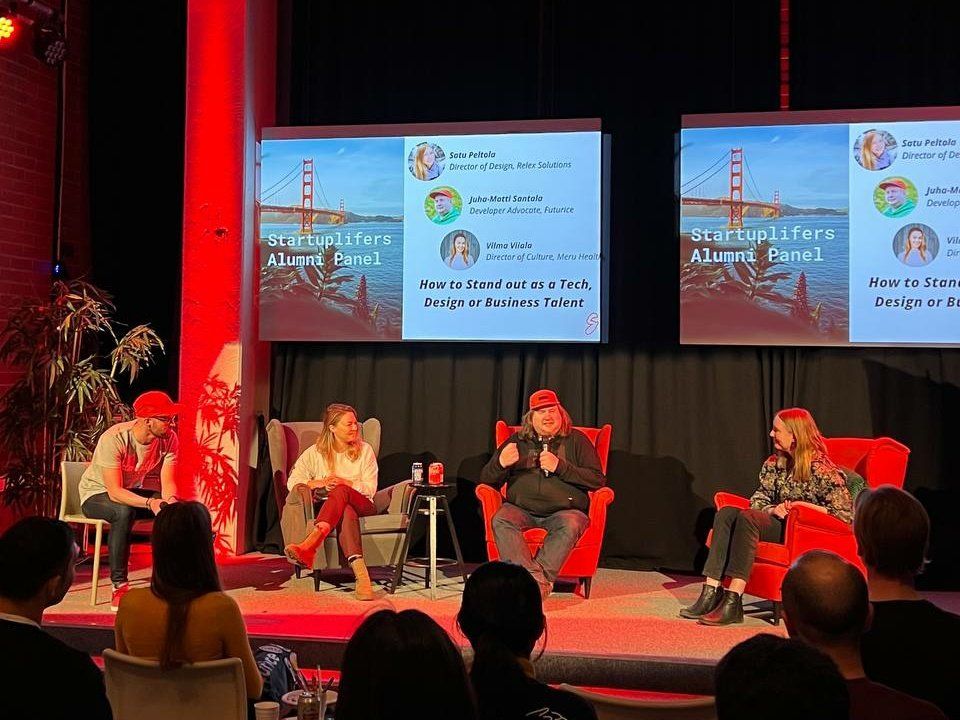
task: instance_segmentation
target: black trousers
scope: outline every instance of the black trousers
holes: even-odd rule
[[[718,511],[714,520],[712,544],[703,571],[706,577],[721,580],[725,575],[733,579],[748,580],[755,557],[758,541],[777,542],[782,541],[785,522],[765,511],[726,506]]]
[[[108,539],[110,573],[113,584],[118,585],[127,582],[131,535],[135,520],[153,518],[153,513],[145,508],[136,508],[111,500],[106,492],[89,497],[82,505],[83,512],[87,517],[106,520],[110,523]],[[131,492],[145,498],[161,496],[157,492],[131,488]]]

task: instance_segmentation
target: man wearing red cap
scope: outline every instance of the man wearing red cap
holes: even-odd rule
[[[158,514],[163,503],[173,501],[175,492],[174,474],[178,448],[178,438],[173,428],[179,408],[165,392],[147,391],[132,403],[136,420],[116,424],[107,429],[98,440],[91,463],[84,472],[79,484],[81,506],[85,516],[109,521],[109,564],[114,588],[111,609],[116,611],[121,597],[127,591],[128,563],[132,527],[135,519]]]
[[[606,482],[595,447],[584,434],[573,428],[570,416],[560,403],[554,390],[542,389],[532,394],[520,431],[510,436],[497,450],[481,472],[480,482],[497,487],[507,482],[506,500],[493,518],[492,525],[501,559],[521,565],[529,571],[538,583],[543,597],[548,595],[563,563],[589,524],[587,491],[602,487]],[[543,527],[547,532],[542,546],[533,558],[523,535],[524,530]]]
[[[906,216],[915,209],[916,203],[908,197],[908,184],[903,178],[896,177],[886,179],[879,184],[879,188],[884,191],[884,200],[881,211],[884,216],[895,218]]]
[[[453,190],[446,188],[440,188],[430,192],[429,197],[434,201],[435,214],[431,219],[438,224],[447,224],[451,222],[459,216],[460,210],[455,207],[453,199]]]

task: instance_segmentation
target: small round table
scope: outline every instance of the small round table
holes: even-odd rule
[[[451,517],[446,491],[457,486],[452,483],[433,485],[425,483],[413,485],[416,494],[409,515],[408,526],[389,592],[393,594],[399,585],[405,565],[428,568],[424,586],[429,589],[431,599],[436,599],[437,575],[437,567],[457,565],[464,583],[466,582],[466,571],[456,531]],[[424,515],[428,520],[428,556],[424,558],[407,558],[413,527],[417,519]],[[457,559],[437,558],[437,514],[444,514]]]

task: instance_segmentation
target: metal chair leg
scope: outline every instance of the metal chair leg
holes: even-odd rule
[[[103,525],[97,522],[96,526],[94,546],[94,552],[91,583],[91,593],[90,604],[95,607],[97,603],[97,599],[99,579],[100,558],[102,541],[102,533]]]

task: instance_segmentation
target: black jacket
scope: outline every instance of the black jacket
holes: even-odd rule
[[[3,698],[0,707],[0,718],[28,718],[42,720],[112,720],[112,711],[106,696],[103,676],[87,654],[72,648],[37,627],[0,619],[0,694]]]
[[[560,459],[555,473],[545,474],[539,465],[539,456],[543,448],[541,441],[521,439],[518,433],[511,435],[496,451],[480,474],[480,482],[498,487],[507,482],[507,501],[535,515],[548,515],[560,510],[572,508],[587,512],[589,505],[587,491],[603,487],[606,482],[595,447],[581,431],[573,429],[567,437],[555,437],[547,441],[548,449]],[[520,459],[508,468],[503,468],[498,461],[503,448],[511,442],[517,443]]]

